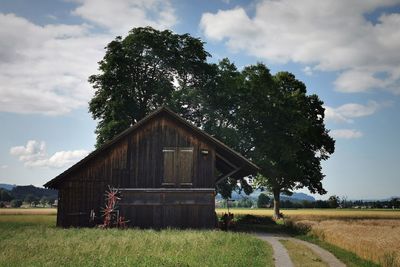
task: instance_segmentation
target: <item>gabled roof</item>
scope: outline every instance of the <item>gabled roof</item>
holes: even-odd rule
[[[44,187],[51,188],[57,188],[57,184],[66,176],[108,148],[146,123],[156,117],[164,114],[168,116],[194,132],[201,136],[207,141],[214,145],[217,153],[217,158],[219,157],[222,166],[225,165],[234,165],[230,169],[225,167],[225,169],[230,171],[229,173],[231,177],[239,178],[254,174],[259,170],[259,167],[217,139],[208,134],[204,131],[193,125],[166,107],[161,107],[148,115],[134,125],[130,127],[116,136],[111,140],[107,142],[71,167],[45,184]],[[223,171],[227,174],[228,174],[228,171]],[[228,163],[226,158],[229,158]]]

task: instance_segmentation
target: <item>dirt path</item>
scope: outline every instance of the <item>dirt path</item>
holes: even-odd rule
[[[333,254],[322,248],[314,244],[301,240],[293,238],[283,234],[276,234],[256,233],[257,237],[270,243],[274,251],[273,255],[275,264],[276,267],[286,267],[284,266],[290,267],[294,266],[285,247],[278,240],[291,240],[295,242],[298,242],[308,247],[315,253],[325,262],[331,267],[345,267],[346,265],[336,258]]]
[[[275,267],[294,267],[294,266],[285,247],[279,242],[280,239],[284,239],[288,238],[288,237],[281,235],[276,235],[261,233],[257,233],[256,236],[261,239],[268,242],[271,245],[273,249],[273,257],[275,265]]]

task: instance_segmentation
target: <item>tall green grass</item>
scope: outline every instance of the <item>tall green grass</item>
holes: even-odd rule
[[[161,231],[132,229],[124,230],[113,229],[109,230],[95,229],[62,229],[54,227],[55,221],[55,216],[43,215],[0,215],[0,266],[273,266],[272,249],[264,242],[248,234],[206,230],[178,230],[170,229]]]

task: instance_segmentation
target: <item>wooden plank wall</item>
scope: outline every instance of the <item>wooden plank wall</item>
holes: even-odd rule
[[[120,204],[120,209],[121,215],[130,219],[128,225],[144,228],[163,228],[167,227],[182,228],[214,228],[216,220],[214,206],[214,190],[212,189],[206,192],[198,192],[184,189],[176,192],[161,191],[155,192],[138,191],[132,192],[122,190],[123,198]]]
[[[100,208],[104,206],[104,193],[108,185],[119,188],[162,188],[163,176],[163,155],[162,148],[167,147],[193,147],[193,165],[192,188],[214,188],[215,179],[214,175],[215,153],[214,148],[200,137],[170,118],[160,116],[151,120],[131,134],[116,143],[73,172],[68,177],[64,177],[65,182],[61,184],[59,191],[59,201],[57,225],[65,227],[72,226],[87,226],[90,210],[94,208],[95,214],[100,215]],[[154,214],[162,214],[177,213],[186,218],[187,214],[202,214],[197,218],[210,218],[214,216],[214,200],[209,207],[203,206],[185,206],[178,210],[169,206],[164,207],[161,213],[158,207],[137,207],[133,213],[142,214],[144,218],[152,218],[149,223],[155,220]],[[200,153],[203,149],[208,150],[209,154],[205,156]],[[145,220],[137,223],[144,226]]]

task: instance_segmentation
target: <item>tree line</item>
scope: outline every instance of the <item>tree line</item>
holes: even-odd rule
[[[24,202],[29,205],[34,206],[47,206],[53,204],[56,199],[58,198],[56,190],[40,188],[30,185],[28,186],[18,186],[14,187],[11,191],[1,188],[0,189],[0,207],[2,208],[8,205],[15,208],[21,206]]]
[[[318,209],[341,208],[376,209],[400,209],[400,198],[394,197],[387,200],[375,200],[371,201],[361,200],[348,200],[347,197],[339,197],[335,195],[331,195],[327,200],[318,200],[314,201],[304,200],[293,201],[291,200],[282,200],[280,204],[280,208],[291,209],[314,208]],[[222,200],[216,205],[221,208],[225,208],[229,205],[230,208],[271,208],[273,205],[273,198],[267,194],[261,193],[257,199],[246,197],[240,198],[242,199],[232,201]]]

